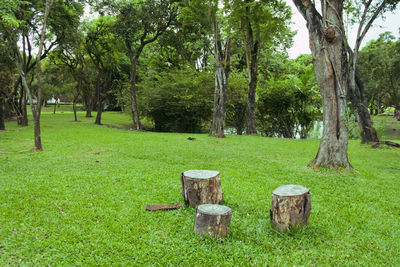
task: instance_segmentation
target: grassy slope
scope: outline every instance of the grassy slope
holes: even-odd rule
[[[81,123],[72,123],[72,113],[44,114],[42,118],[42,135],[45,151],[40,153],[20,152],[32,148],[32,126],[21,128],[11,122],[7,124],[8,131],[0,133],[0,265],[93,265],[172,264],[205,266],[270,264],[275,265],[397,265],[400,261],[400,149],[381,149],[373,150],[354,141],[350,141],[349,152],[350,161],[359,172],[327,170],[315,171],[304,167],[315,154],[320,143],[316,140],[296,140],[241,136],[229,136],[223,140],[191,134],[197,140],[187,141],[188,134],[175,134],[127,131],[95,125],[80,112]],[[214,239],[195,235],[193,231],[194,208],[186,208],[173,211],[145,212],[145,204],[183,203],[179,174],[187,169],[213,169],[220,170],[226,205],[234,209],[229,235],[224,239]],[[278,186],[289,183],[301,184],[311,189],[312,201],[312,212],[309,226],[291,234],[280,234],[270,226],[269,217],[272,190]],[[104,123],[129,124],[129,118],[116,113],[104,113]]]

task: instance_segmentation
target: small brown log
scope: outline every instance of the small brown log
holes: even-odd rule
[[[195,207],[201,204],[220,204],[223,200],[223,192],[222,194],[220,175],[218,171],[202,170],[190,170],[182,173],[181,176],[182,190],[182,194],[184,201],[187,206],[191,206]]]
[[[305,187],[298,185],[294,185],[290,184],[288,185],[284,185],[277,188],[272,192],[272,208],[270,211],[270,218],[271,224],[275,225],[280,231],[285,231],[289,229],[289,227],[303,226],[307,225],[311,210],[311,196],[309,190]]]
[[[183,206],[179,203],[175,203],[177,204],[165,205],[146,205],[146,210],[150,211],[165,210],[169,210],[178,209],[182,207]]]
[[[389,141],[385,141],[385,144],[389,146],[394,147],[400,148],[400,144],[393,142]]]
[[[214,237],[222,237],[226,236],[228,232],[228,228],[230,224],[232,213],[232,209],[226,206],[214,204],[203,204],[198,206],[197,205],[195,218],[194,223],[194,230],[196,234],[202,235],[206,234],[210,235]]]

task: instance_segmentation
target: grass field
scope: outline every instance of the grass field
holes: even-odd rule
[[[400,149],[390,148],[373,149],[354,140],[349,143],[349,158],[356,171],[322,169],[313,171],[305,166],[315,155],[320,141],[265,138],[256,136],[229,136],[224,139],[211,138],[206,135],[144,132],[138,132],[94,125],[94,118],[85,118],[83,113],[79,113],[79,122],[72,122],[74,116],[68,112],[53,114],[49,112],[42,115],[43,152],[25,152],[33,146],[32,123],[26,128],[17,127],[15,122],[6,123],[7,131],[0,132],[0,266],[78,266],[182,265],[187,266],[251,266],[255,265],[306,266],[400,266]],[[221,240],[196,235],[193,231],[194,208],[187,208],[171,211],[145,212],[145,204],[161,204],[182,203],[180,173],[190,169],[207,169],[220,171],[226,205],[234,210],[228,236]],[[311,189],[312,211],[308,227],[289,233],[278,233],[269,223],[272,190],[281,185],[290,183],[303,185]],[[130,125],[130,116],[106,111],[103,123],[119,126]],[[186,140],[188,136],[196,137],[195,141]]]

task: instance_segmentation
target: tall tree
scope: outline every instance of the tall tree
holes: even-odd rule
[[[378,109],[384,107],[390,107],[394,108],[394,117],[398,120],[400,120],[400,78],[398,74],[398,70],[400,67],[400,58],[392,55],[398,55],[400,52],[400,39],[396,41],[394,36],[387,32],[380,35],[380,37],[376,40],[370,41],[360,52],[360,58],[357,67],[360,71],[363,82],[370,91],[370,102],[374,102],[376,98],[381,102],[376,104]]]
[[[95,124],[101,125],[101,119],[103,108],[103,100],[105,92],[112,86],[112,72],[115,67],[118,57],[118,45],[117,40],[112,33],[113,28],[115,24],[115,18],[110,16],[100,16],[98,19],[94,20],[89,23],[84,46],[90,58],[97,70],[97,76],[95,84],[95,100],[97,103],[97,113],[95,121]]]
[[[348,159],[348,130],[346,126],[348,116],[347,111],[346,98],[348,83],[348,73],[347,48],[346,40],[343,36],[344,29],[343,20],[343,1],[321,0],[321,7],[322,14],[318,12],[313,1],[307,0],[293,0],[298,10],[307,22],[307,26],[309,33],[309,41],[313,59],[314,70],[322,98],[323,114],[323,134],[318,152],[314,160],[311,162],[315,168],[322,166],[351,168],[351,165]]]
[[[353,50],[348,44],[347,49],[349,61],[349,79],[348,92],[355,114],[356,114],[361,132],[361,143],[374,142],[379,142],[377,133],[372,124],[372,120],[368,111],[368,106],[363,88],[363,86],[359,78],[357,84],[356,73],[356,66],[359,50],[362,42],[367,32],[368,32],[376,18],[381,15],[386,11],[395,9],[399,1],[375,0],[377,1],[370,0],[365,1],[349,1],[347,4],[347,11],[351,13],[353,22],[358,23],[356,41]]]
[[[228,81],[230,72],[230,64],[231,42],[230,36],[226,37],[225,48],[224,52],[222,46],[220,30],[218,25],[217,10],[218,1],[216,1],[210,8],[211,15],[214,32],[214,55],[216,64],[215,77],[214,107],[213,114],[212,126],[209,135],[214,136],[218,138],[224,138],[224,131],[226,112],[226,94],[228,85]]]
[[[134,129],[140,131],[141,127],[137,102],[137,67],[140,56],[145,46],[156,41],[167,29],[174,21],[178,13],[177,7],[173,1],[146,0],[141,2],[135,1],[130,1],[124,2],[119,8],[119,13],[117,16],[116,31],[124,41],[125,45],[125,51],[130,61],[130,92],[131,108],[133,119]]]
[[[257,134],[255,118],[256,100],[256,90],[258,78],[258,63],[260,50],[265,46],[272,46],[276,47],[288,45],[291,33],[288,27],[289,20],[291,16],[290,8],[286,5],[284,1],[278,0],[274,1],[234,0],[230,6],[232,11],[231,15],[233,23],[238,24],[241,33],[243,37],[245,56],[249,80],[248,99],[247,122],[246,134]]]

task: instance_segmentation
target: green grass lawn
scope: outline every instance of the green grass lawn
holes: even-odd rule
[[[138,132],[94,125],[94,118],[85,118],[83,113],[79,113],[79,122],[73,122],[73,113],[58,113],[54,115],[49,112],[42,115],[43,152],[26,152],[33,144],[32,121],[29,127],[17,127],[15,122],[6,123],[7,131],[0,132],[0,266],[46,266],[96,265],[105,266],[159,265],[210,266],[293,265],[400,266],[400,149],[390,148],[373,149],[354,140],[349,143],[349,159],[357,171],[315,170],[310,169],[305,166],[316,154],[319,144],[319,140],[300,140],[267,138],[255,136],[229,136],[223,140],[197,134]],[[207,169],[220,171],[226,205],[234,210],[228,236],[221,240],[196,235],[193,230],[195,208],[183,208],[179,210],[152,212],[145,211],[146,204],[169,204],[184,201],[181,195],[180,172],[191,169]],[[303,185],[311,189],[312,209],[309,226],[295,232],[282,234],[269,225],[269,211],[271,204],[271,192],[278,186],[291,183]],[[130,124],[130,117],[119,113],[105,112],[103,123],[122,126]],[[186,140],[188,136],[196,137],[195,141]]]

